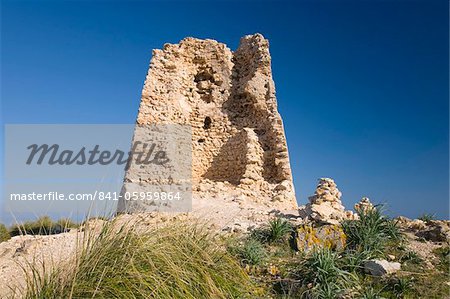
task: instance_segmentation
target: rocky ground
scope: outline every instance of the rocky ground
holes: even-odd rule
[[[317,245],[340,250],[346,246],[346,237],[338,223],[345,220],[354,221],[359,218],[357,213],[346,211],[340,200],[341,194],[332,179],[321,179],[309,204],[296,210],[285,211],[274,209],[268,205],[262,205],[245,196],[232,196],[210,200],[203,198],[194,198],[193,212],[180,214],[148,214],[120,215],[115,220],[118,226],[133,225],[142,230],[147,227],[168,223],[172,220],[197,219],[208,222],[210,227],[227,235],[244,235],[265,226],[270,219],[285,219],[291,226],[296,228],[295,237],[296,251],[305,252]],[[0,298],[12,297],[14,292],[19,299],[31,274],[30,268],[40,271],[44,268],[48,271],[62,262],[66,262],[75,256],[76,248],[81,248],[86,236],[95,235],[104,220],[91,220],[79,228],[72,229],[68,232],[51,235],[23,235],[14,237],[7,241],[0,243]],[[374,276],[392,275],[402,269],[403,272],[434,271],[443,262],[438,252],[448,249],[448,243],[450,239],[450,221],[427,219],[423,220],[400,217],[395,220],[398,227],[405,237],[404,248],[399,251],[394,250],[384,259],[374,259],[365,263],[366,272]],[[357,211],[367,211],[374,208],[369,199],[364,198],[355,207]],[[441,267],[440,281],[445,284],[450,284],[447,271]],[[420,267],[412,267],[411,260],[420,261]],[[277,268],[271,268],[273,273]],[[444,260],[449,257],[444,255]]]

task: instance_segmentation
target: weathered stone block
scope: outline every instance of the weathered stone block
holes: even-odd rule
[[[346,242],[346,236],[343,231],[341,227],[337,225],[326,225],[319,227],[314,227],[310,225],[304,225],[297,228],[296,233],[296,245],[298,250],[307,252],[311,250],[315,247],[324,247],[336,250],[343,250],[345,246]]]

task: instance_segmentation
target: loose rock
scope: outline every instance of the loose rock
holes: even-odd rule
[[[397,262],[391,262],[384,260],[374,259],[376,260],[370,260],[365,262],[364,264],[364,268],[366,272],[374,276],[382,276],[391,274],[396,272],[396,271],[400,270],[401,266],[401,264]]]

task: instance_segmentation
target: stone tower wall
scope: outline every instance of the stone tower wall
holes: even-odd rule
[[[247,195],[257,196],[267,202],[275,200],[290,206],[296,206],[288,154],[282,121],[277,109],[274,84],[271,71],[271,60],[268,41],[260,34],[242,37],[239,47],[234,53],[223,44],[216,41],[185,38],[178,44],[165,44],[162,50],[154,50],[150,66],[144,86],[137,121],[138,125],[153,124],[186,124],[192,127],[192,174],[193,190],[202,183],[226,182],[233,190],[244,190]]]

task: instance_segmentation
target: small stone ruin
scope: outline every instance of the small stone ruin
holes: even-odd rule
[[[340,199],[342,195],[333,179],[329,178],[320,178],[313,196],[309,197],[309,203],[299,209],[300,215],[303,218],[317,222],[327,224],[339,224],[339,222],[345,219],[355,219],[356,215],[351,211],[346,211]]]

